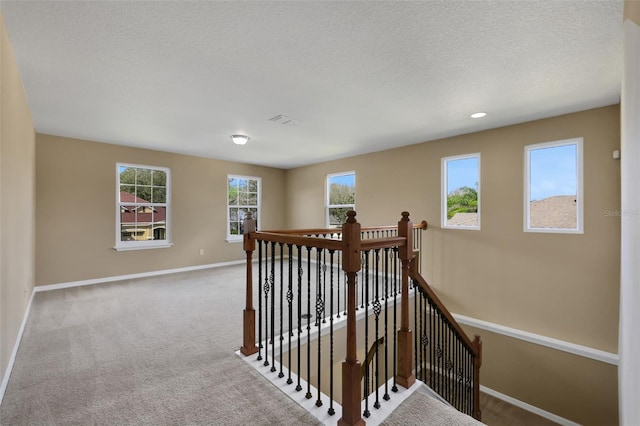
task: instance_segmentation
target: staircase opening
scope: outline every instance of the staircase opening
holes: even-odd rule
[[[242,354],[253,357],[284,386],[300,392],[317,407],[326,407],[328,416],[339,415],[338,425],[363,424],[370,414],[392,398],[399,388],[410,388],[417,379],[428,385],[458,410],[480,419],[479,400],[479,370],[481,362],[481,344],[479,338],[471,342],[419,272],[419,259],[426,222],[414,226],[405,211],[397,225],[361,229],[352,210],[342,229],[318,229],[257,232],[251,214],[245,219],[244,249],[247,256],[247,275]]]

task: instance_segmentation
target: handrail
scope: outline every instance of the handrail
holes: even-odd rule
[[[479,378],[480,368],[482,364],[482,343],[480,336],[476,335],[473,341],[470,339],[453,316],[426,281],[418,272],[416,262],[412,259],[409,265],[409,276],[412,280],[435,306],[438,313],[443,316],[445,320],[457,335],[463,344],[470,351],[473,356],[473,371],[474,375],[473,386],[473,404],[471,413],[476,420],[481,420],[481,412],[479,402],[479,396],[480,392],[479,385]]]
[[[415,284],[419,285],[420,287],[434,303],[442,314],[460,336],[468,349],[472,351],[474,355],[478,355],[477,351],[473,342],[467,335],[450,312],[432,289],[424,279],[417,271],[415,262],[411,262],[409,277],[413,280]]]
[[[439,313],[441,320],[449,324],[451,332],[459,336],[460,348],[466,347],[472,365],[466,370],[474,372],[474,405],[478,402],[479,387],[477,381],[481,359],[481,341],[471,341],[419,272],[419,260],[415,254],[422,249],[422,234],[415,231],[427,229],[427,221],[413,225],[406,211],[396,226],[382,226],[361,228],[354,211],[349,211],[342,228],[256,231],[255,221],[249,212],[244,222],[244,249],[247,259],[246,306],[243,312],[243,345],[240,350],[246,356],[258,353],[257,359],[261,360],[262,332],[271,345],[271,360],[275,361],[275,312],[280,312],[280,335],[283,336],[283,314],[288,303],[289,330],[298,329],[298,346],[302,331],[301,324],[303,275],[306,279],[306,311],[311,314],[311,273],[304,274],[303,261],[309,270],[311,262],[323,263],[314,272],[315,285],[324,284],[321,291],[319,286],[315,298],[315,315],[319,321],[327,306],[330,313],[334,312],[333,295],[337,295],[337,311],[346,314],[346,357],[342,364],[342,417],[338,423],[342,425],[363,425],[362,415],[368,417],[368,395],[365,396],[365,411],[361,414],[362,378],[380,345],[389,345],[393,339],[393,391],[397,391],[396,384],[408,388],[416,381],[413,366],[413,349],[414,335],[409,322],[409,279],[413,282]],[[393,275],[393,338],[378,338],[378,322],[382,309],[378,293],[380,286],[369,286],[369,273],[373,273],[375,278],[389,279]],[[357,359],[357,342],[356,309],[364,301],[367,316],[370,305],[375,315],[375,342],[366,354],[364,365]],[[256,340],[256,311],[253,306],[253,253],[258,248],[258,299],[258,346]],[[378,263],[379,249],[384,249],[383,257],[389,252],[394,259],[392,274],[386,262]],[[328,413],[333,415],[333,371],[330,376],[330,405]],[[310,365],[310,323],[307,321],[307,364]],[[333,348],[333,314],[326,318],[330,326],[330,348]],[[337,288],[334,294],[334,253],[337,260]],[[298,311],[297,327],[290,321],[293,311]],[[321,339],[318,337],[318,371],[320,371]],[[318,407],[322,405],[320,394],[320,372],[318,372]],[[369,269],[369,256],[375,256],[375,268]],[[383,301],[390,296],[386,283],[383,289]],[[269,353],[266,347],[264,366],[269,366]],[[369,288],[375,288],[375,300],[369,298]],[[473,416],[479,419],[479,407],[473,406]],[[384,334],[387,334],[387,315],[389,311],[385,310]],[[363,282],[358,283],[358,277],[363,268],[364,261]],[[333,365],[333,349],[329,349],[330,365]],[[344,294],[344,310],[340,305],[340,294]],[[306,398],[312,398],[308,381]],[[315,247],[317,259],[312,260],[311,252]],[[340,278],[344,273],[343,290],[340,289]],[[377,389],[374,407],[379,408]],[[368,345],[368,331],[365,331],[365,346]],[[399,294],[399,308],[396,312],[396,298]],[[299,375],[296,391],[301,390]],[[284,377],[281,364],[279,377]],[[357,288],[362,288],[360,300]],[[276,297],[281,307],[276,309]],[[298,366],[300,369],[300,353],[298,353]],[[385,401],[389,398],[385,387]],[[288,333],[290,346],[292,333]],[[280,346],[280,359],[284,355]],[[325,263],[329,257],[329,269]],[[307,377],[311,375],[307,365]],[[369,386],[365,382],[365,394]],[[275,367],[271,366],[270,371],[275,372]],[[286,383],[292,384],[290,376]],[[307,256],[301,255],[304,248]],[[321,261],[322,250],[326,251]],[[263,311],[265,320],[261,322]]]
[[[281,234],[281,233],[257,231],[245,234],[249,240],[259,240],[278,243],[314,247],[332,250],[340,250],[346,245],[341,240],[325,238],[325,239],[288,234]]]
[[[310,228],[304,229],[271,230],[259,231],[275,234],[288,235],[286,234],[295,235],[311,235],[334,234],[342,234],[342,228]],[[385,226],[362,227],[360,232],[366,232],[390,230],[397,230],[397,225],[383,225]],[[424,230],[428,229],[428,223],[425,219],[419,223],[413,224],[413,229],[419,229]]]
[[[406,246],[407,242],[405,237],[389,237],[387,238],[379,238],[366,240],[362,240],[361,247],[363,251],[367,250],[387,248],[394,247],[402,247]]]
[[[384,335],[377,340],[378,341],[373,342],[368,352],[365,357],[365,361],[361,366],[361,378],[365,378],[364,377],[369,366],[373,360],[373,356],[376,352],[377,348],[384,343]]]

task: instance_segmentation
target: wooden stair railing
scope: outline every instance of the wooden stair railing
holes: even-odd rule
[[[429,328],[433,327],[437,333],[431,334],[431,340],[425,334],[416,339],[415,362],[417,371],[420,363],[419,351],[424,351],[425,365],[427,356],[425,347],[431,344],[431,353],[436,356],[431,356],[429,368],[432,378],[436,376],[439,380],[428,380],[424,369],[422,369],[422,380],[460,411],[473,416],[477,420],[481,421],[481,412],[479,402],[479,372],[482,362],[482,341],[477,334],[472,342],[453,316],[418,271],[415,262],[411,260],[409,268],[409,275],[413,282],[416,293],[415,327],[417,333],[423,326],[422,321],[429,324]],[[461,365],[459,371],[452,371],[455,367],[455,361],[464,360],[465,356],[471,356],[468,367]],[[422,305],[422,300],[418,299],[419,295],[426,299],[429,311],[423,312],[417,308],[418,304]],[[468,399],[464,398],[464,387],[468,385],[472,393]],[[450,340],[451,336],[455,336],[457,343]],[[450,360],[452,353],[454,360]],[[447,332],[451,333],[448,337]]]
[[[399,326],[394,337],[394,345],[397,340],[397,357],[395,365],[395,383],[407,388],[416,381],[413,365],[414,332],[410,327],[409,284],[410,278],[422,292],[428,295],[435,305],[441,306],[447,320],[457,325],[450,314],[419,274],[415,254],[421,250],[421,235],[419,231],[427,228],[426,221],[414,226],[405,211],[397,227],[389,226],[369,228],[362,228],[356,220],[356,211],[350,211],[341,229],[316,229],[258,232],[255,227],[255,222],[249,212],[244,223],[244,247],[247,263],[246,278],[246,306],[244,310],[243,343],[240,352],[247,356],[258,353],[258,360],[262,360],[261,353],[262,345],[268,342],[271,346],[271,359],[265,347],[265,366],[269,366],[269,359],[275,363],[274,301],[279,287],[280,312],[280,338],[283,342],[282,313],[284,309],[284,258],[288,263],[288,286],[286,296],[290,316],[292,311],[293,299],[297,297],[298,315],[298,326],[294,329],[289,319],[289,344],[296,328],[299,344],[301,335],[301,283],[304,263],[311,269],[311,252],[317,253],[316,270],[326,272],[326,264],[321,264],[321,252],[330,260],[331,288],[327,297],[327,293],[316,299],[316,326],[320,328],[320,316],[325,314],[325,305],[333,305],[334,254],[339,254],[338,266],[345,274],[346,356],[342,366],[342,417],[338,420],[338,425],[364,425],[361,411],[362,391],[362,371],[367,368],[357,359],[357,337],[356,320],[358,275],[362,268],[361,254],[368,251],[385,250],[396,252],[401,263],[399,284],[401,301]],[[260,348],[256,344],[256,316],[253,304],[253,255],[256,247],[258,241],[258,265],[262,262],[264,249],[264,260],[269,262],[271,269],[267,274],[267,267],[258,266],[258,302],[261,310],[263,294],[265,310],[270,309],[271,317],[271,328],[262,339],[262,328],[259,328]],[[279,250],[279,282],[274,281],[275,250]],[[474,360],[476,380],[480,363],[479,340],[474,343],[477,355]],[[331,326],[330,356],[333,357],[333,315],[330,308],[329,322]],[[295,280],[293,259],[297,259],[297,287],[292,284]],[[309,348],[310,320],[307,320],[307,358]],[[320,334],[318,334],[317,354],[320,359]],[[331,391],[329,414],[333,414]],[[474,408],[474,416],[479,417],[479,409]],[[270,295],[271,308],[267,308],[267,299]],[[306,310],[311,314],[309,297]],[[317,406],[321,406],[322,402],[318,393]],[[281,344],[279,349],[281,363],[283,354]],[[299,376],[296,391],[301,390]],[[290,366],[288,384],[292,383]],[[379,338],[374,345],[374,351],[380,343]],[[278,377],[284,377],[281,366]],[[306,398],[312,398],[308,388]],[[271,366],[270,372],[276,372],[275,367]],[[298,365],[300,365],[300,352],[298,352]],[[321,272],[314,272],[319,279]],[[365,269],[364,277],[370,272]],[[460,328],[460,336],[465,336]],[[307,293],[310,285],[309,277]]]

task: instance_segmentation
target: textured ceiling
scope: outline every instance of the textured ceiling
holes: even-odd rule
[[[52,2],[4,1],[0,4],[38,132],[229,160],[288,168],[617,103],[620,95],[622,52],[622,1],[454,1],[409,2],[188,2],[92,1]],[[233,146],[229,135],[243,131],[252,138],[246,146]],[[280,113],[299,121],[295,128],[268,121]],[[488,117],[473,121],[468,114],[487,110]]]

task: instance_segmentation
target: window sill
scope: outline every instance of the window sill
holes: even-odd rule
[[[173,243],[168,243],[164,244],[150,245],[132,246],[118,246],[112,247],[116,251],[128,251],[143,250],[152,249],[169,248],[173,246]]]
[[[240,237],[242,238],[227,238],[224,240],[228,243],[240,243],[244,241],[244,237]]]

